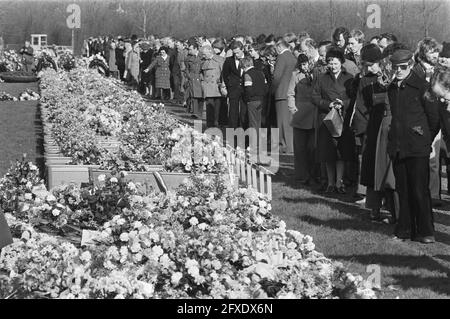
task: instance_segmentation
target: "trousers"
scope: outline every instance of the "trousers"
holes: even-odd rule
[[[289,125],[292,119],[292,115],[288,108],[287,98],[286,100],[276,100],[275,104],[276,108],[277,126],[279,130],[280,146],[283,149],[288,153],[294,153],[293,132],[293,128]]]
[[[309,180],[313,177],[313,173],[315,162],[315,129],[302,129],[293,127],[293,132],[294,156],[294,161],[295,179],[304,181]]]
[[[230,98],[229,101],[229,127],[236,129],[236,128],[241,127],[245,130],[248,126],[248,117],[247,106],[245,102],[243,101],[242,97],[238,97],[240,98]]]
[[[409,237],[413,239],[418,236],[424,237],[427,236],[433,236],[434,230],[430,191],[429,188],[429,157],[412,157],[400,159],[394,158],[393,168],[396,184],[396,190],[398,194],[400,207],[398,223],[395,229],[395,235],[401,238],[405,238]]]

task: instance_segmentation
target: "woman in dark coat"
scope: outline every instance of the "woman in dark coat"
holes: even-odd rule
[[[382,67],[381,61],[383,57],[381,51],[377,45],[373,44],[367,44],[361,51],[361,60],[366,74],[361,78],[357,93],[356,108],[365,110],[368,116],[365,142],[362,154],[361,174],[360,183],[367,187],[366,198],[366,207],[372,210],[371,218],[375,221],[381,221],[380,208],[381,210],[383,198],[386,199],[392,215],[391,223],[396,221],[394,194],[395,182],[392,183],[387,180],[389,176],[387,168],[378,172],[376,168],[379,168],[383,158],[387,158],[386,148],[379,145],[379,135],[380,127],[384,118],[391,115],[387,93],[387,84],[390,80],[386,68]],[[383,176],[376,176],[376,172],[378,175],[382,174]],[[375,182],[380,179],[382,182]]]
[[[352,113],[352,108],[350,104],[349,92],[351,87],[353,76],[345,71],[342,65],[345,61],[344,56],[341,50],[332,47],[327,53],[326,58],[329,67],[328,71],[320,76],[313,90],[313,102],[317,106],[319,115],[318,116],[319,123],[318,136],[318,155],[319,161],[326,164],[328,184],[326,193],[338,192],[342,194],[346,193],[345,187],[343,183],[344,166],[345,162],[353,161],[355,157],[355,142],[354,135],[349,126]],[[333,107],[339,110],[344,118],[343,131],[340,137],[336,138],[332,137],[323,120]]]
[[[141,44],[141,61],[140,65],[141,73],[141,86],[143,94],[147,95],[150,93],[150,89],[151,73],[149,72],[142,72],[149,67],[152,61],[153,54],[153,50],[152,50],[150,45],[146,43],[142,43],[144,44]]]

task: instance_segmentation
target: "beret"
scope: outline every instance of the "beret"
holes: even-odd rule
[[[383,58],[381,49],[380,49],[378,45],[374,44],[366,44],[361,50],[361,59],[362,61],[374,63],[379,61]]]
[[[395,51],[390,58],[390,60],[392,63],[393,64],[399,64],[409,62],[413,56],[413,53],[409,50],[404,49],[400,49]]]

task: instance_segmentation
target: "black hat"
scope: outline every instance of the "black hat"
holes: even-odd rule
[[[303,63],[309,62],[309,61],[308,57],[304,54],[300,54],[297,59],[297,65],[301,65]]]
[[[133,34],[131,37],[131,41],[136,41],[137,39],[137,35]]]
[[[378,45],[370,43],[370,44],[365,45],[361,50],[361,60],[367,62],[374,63],[380,61],[382,58],[382,54],[381,50]]]
[[[345,59],[344,54],[342,50],[336,47],[330,47],[326,54],[326,60],[328,60],[330,58],[335,58],[339,59],[343,64],[345,61]]]
[[[442,46],[442,50],[439,55],[440,57],[449,58],[450,58],[450,42],[443,42]]]
[[[398,64],[405,63],[409,62],[412,58],[413,57],[413,53],[409,50],[404,49],[400,49],[395,51],[390,58],[390,60],[392,63],[393,64]]]

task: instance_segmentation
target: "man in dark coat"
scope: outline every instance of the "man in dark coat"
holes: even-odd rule
[[[23,63],[24,68],[26,72],[32,72],[34,65],[34,54],[33,49],[30,45],[30,41],[26,40],[28,41],[25,41],[25,46],[20,49],[19,54],[22,55]]]
[[[297,64],[297,60],[293,54],[291,53],[289,44],[283,40],[279,40],[276,45],[276,47],[278,54],[274,69],[273,84],[273,89],[275,93],[275,102],[277,118],[277,124],[279,131],[279,135],[281,148],[281,151],[292,155],[294,151],[293,136],[293,129],[290,125],[292,119],[292,115],[288,108],[287,93],[292,74]]]
[[[187,102],[189,106],[192,113],[192,117],[201,119],[203,115],[203,106],[202,99],[203,95],[200,77],[201,67],[202,61],[199,55],[199,48],[198,44],[195,39],[191,38],[188,42],[188,54],[185,59],[184,63],[186,67],[185,71],[186,81],[186,92]]]
[[[388,141],[388,152],[394,163],[393,167],[400,204],[399,220],[395,230],[396,238],[405,239],[409,237],[414,240],[424,243],[434,243],[434,230],[429,183],[429,157],[431,150],[431,144],[439,129],[439,105],[428,101],[423,97],[429,86],[426,81],[418,77],[416,73],[412,72],[413,64],[413,53],[408,50],[397,50],[390,58],[396,79],[388,88],[388,95],[392,113],[392,119]]]
[[[246,129],[248,121],[247,111],[247,107],[243,99],[243,82],[242,80],[243,70],[240,64],[240,60],[244,57],[243,44],[239,41],[233,41],[230,47],[233,53],[233,56],[226,58],[223,66],[222,75],[228,93],[229,103],[229,126],[235,129],[239,127]]]

